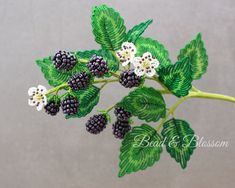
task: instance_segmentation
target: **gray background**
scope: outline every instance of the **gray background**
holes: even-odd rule
[[[189,122],[197,134],[206,138],[204,139],[227,140],[230,144],[228,148],[198,148],[193,155],[186,170],[182,170],[176,162],[165,152],[161,156],[160,161],[154,166],[145,171],[140,172],[121,178],[117,178],[118,168],[118,158],[120,141],[113,138],[110,125],[102,134],[96,136],[90,135],[85,130],[84,125],[88,117],[66,121],[61,113],[53,119],[43,112],[39,113],[27,105],[27,89],[32,86],[43,85],[50,88],[33,60],[41,57],[45,57],[61,49],[71,51],[89,49],[95,49],[99,47],[94,41],[90,24],[91,6],[103,3],[111,5],[117,9],[125,19],[127,28],[152,17],[154,21],[144,35],[153,37],[164,43],[169,50],[171,58],[175,61],[179,50],[199,32],[202,32],[209,55],[209,67],[207,73],[200,82],[193,83],[201,89],[235,96],[234,82],[235,58],[235,0],[193,1],[186,0],[176,1],[139,0],[107,1],[93,1],[69,0],[65,1],[51,0],[0,0],[0,78],[1,90],[0,95],[1,105],[0,112],[1,116],[0,131],[0,187],[9,188],[84,188],[111,187],[115,188],[126,187],[134,188],[146,187],[150,188],[154,187],[169,188],[197,187],[204,188],[210,186],[215,188],[224,187],[234,187],[234,175],[235,171],[234,120],[235,104],[201,99],[195,99],[185,102],[176,113],[177,117],[185,119]],[[111,84],[102,91],[102,95],[99,107],[104,108],[121,99],[128,91],[116,84]],[[167,100],[171,105],[176,99],[172,97]]]

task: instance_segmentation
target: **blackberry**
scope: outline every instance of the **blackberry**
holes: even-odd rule
[[[122,85],[127,88],[138,87],[141,83],[141,77],[136,75],[133,70],[128,70],[126,71],[125,71],[120,74],[120,78],[119,81],[121,84]]]
[[[75,65],[77,62],[76,57],[70,53],[65,51],[60,51],[56,53],[53,58],[53,63],[56,69],[59,70],[63,70],[67,71],[72,69]]]
[[[105,76],[103,75],[107,73],[108,73],[108,67],[107,63],[102,57],[95,55],[93,55],[88,64],[88,67],[90,71],[92,74],[93,75],[99,77]]]
[[[93,134],[97,134],[101,132],[101,130],[102,132],[105,127],[106,129],[106,125],[108,121],[107,122],[107,117],[103,114],[97,114],[99,115],[95,115],[91,117],[90,118],[87,122],[86,125],[86,130],[91,133]]]
[[[130,126],[128,121],[118,120],[113,124],[112,130],[113,128],[113,133],[116,138],[123,139],[126,133],[130,131],[131,130],[131,126]]]
[[[88,88],[86,87],[89,85],[90,79],[86,72],[82,72],[78,74],[72,76],[68,82],[68,86],[69,85],[71,89],[76,90]]]
[[[54,116],[58,113],[60,108],[60,104],[55,102],[56,101],[51,101],[47,103],[44,108],[46,113],[51,115]]]
[[[78,100],[74,97],[73,96],[69,96],[67,97],[62,101],[61,106],[64,114],[69,115],[75,115],[78,111],[79,104]]]
[[[125,110],[124,108],[120,107],[116,107],[114,111],[114,113],[117,118],[117,119],[126,121],[131,117],[131,113]]]

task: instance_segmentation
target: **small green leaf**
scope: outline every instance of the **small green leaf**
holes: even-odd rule
[[[159,80],[175,95],[178,97],[184,96],[188,95],[188,93],[192,86],[192,73],[191,66],[188,62],[188,59],[186,58],[177,62],[173,65],[169,65],[166,67],[161,68],[158,72],[159,76]]]
[[[126,36],[126,28],[124,24],[124,21],[120,14],[113,9],[105,5],[100,5],[102,6],[97,6],[93,8],[92,17],[92,23],[93,33],[95,37],[96,42],[98,43],[105,49],[114,51],[119,49],[124,40]]]
[[[98,104],[100,95],[100,89],[92,85],[90,87],[84,90],[80,90],[75,92],[74,90],[72,93],[72,95],[76,97],[78,99],[79,103],[78,113],[76,115],[72,116],[67,116],[65,117],[66,119],[71,118],[77,118],[84,117],[91,112],[95,105],[96,106]]]
[[[183,120],[173,118],[164,123],[162,132],[161,133],[165,142],[166,147],[167,151],[171,156],[173,158],[179,163],[183,169],[187,167],[187,161],[189,161],[190,157],[193,153],[193,152],[196,147],[196,138],[194,134],[194,131],[192,130],[187,122]]]
[[[121,102],[116,105],[122,107],[128,111],[133,115],[138,117],[139,119],[144,120],[147,122],[153,121],[154,122],[158,121],[161,118],[165,116],[166,111],[166,107],[165,102],[160,92],[151,87],[142,87],[136,89],[128,94],[127,96],[123,98]]]
[[[128,31],[127,36],[127,41],[134,43],[135,43],[135,42],[143,33],[147,28],[153,21],[151,18],[150,20],[148,20],[139,24],[134,26],[133,28]]]
[[[64,72],[59,71],[56,69],[55,68],[52,62],[51,57],[47,57],[49,58],[39,59],[41,60],[36,60],[37,65],[41,68],[42,73],[43,73],[46,80],[48,81],[49,85],[54,86],[54,87],[59,85],[63,83],[68,81],[68,80],[71,76],[72,75],[72,71]]]
[[[162,151],[162,140],[159,134],[150,126],[146,124],[142,124],[144,125],[134,127],[131,131],[126,134],[122,143],[120,150],[120,154],[119,158],[120,160],[119,164],[120,170],[118,176],[121,177],[127,174],[141,170],[145,170],[146,168],[150,167],[156,162],[160,159],[160,155]]]
[[[159,68],[164,67],[172,63],[170,61],[168,52],[164,46],[160,43],[157,41],[150,38],[139,37],[136,41],[135,45],[137,49],[137,56],[140,56],[146,52],[150,52],[153,56],[154,57],[160,62]]]
[[[192,67],[192,76],[194,80],[200,79],[204,73],[206,73],[208,65],[208,57],[201,36],[200,32],[196,37],[195,39],[194,39],[190,42],[182,49],[181,48],[180,53],[178,57],[178,60],[182,60],[183,58],[188,57],[190,61],[190,63]]]

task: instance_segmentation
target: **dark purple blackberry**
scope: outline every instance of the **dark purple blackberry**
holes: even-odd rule
[[[88,64],[88,67],[89,69],[92,74],[93,75],[97,77],[101,77],[105,75],[104,74],[108,73],[108,67],[107,63],[102,57],[95,55],[93,55]]]
[[[72,69],[75,65],[77,62],[76,57],[70,53],[65,51],[60,51],[56,53],[53,58],[53,63],[56,69],[61,71],[63,70],[67,71]]]
[[[81,73],[74,75],[69,79],[68,84],[69,85],[71,89],[76,90],[84,89],[88,87],[90,80],[89,75],[85,72],[81,72]]]
[[[119,81],[121,84],[122,85],[127,88],[138,87],[141,83],[141,77],[136,75],[133,70],[128,70],[126,71],[125,71],[120,74],[120,78]]]
[[[124,108],[120,107],[116,107],[114,111],[114,113],[117,118],[117,119],[126,121],[131,117],[131,113],[125,110]]]
[[[112,130],[113,128],[113,133],[116,138],[123,139],[126,133],[130,131],[131,130],[131,126],[130,126],[128,121],[117,120],[113,125]]]
[[[87,122],[86,125],[86,130],[91,133],[93,134],[97,134],[101,132],[101,130],[102,132],[105,127],[106,129],[107,121],[108,123],[107,118],[104,114],[97,114],[99,115],[95,115],[91,117],[90,118]]]
[[[54,116],[59,112],[60,107],[60,103],[56,103],[55,101],[51,101],[47,103],[44,108],[46,113],[51,115]]]
[[[69,96],[67,97],[62,101],[61,106],[64,114],[69,115],[76,115],[76,114],[78,111],[79,104],[78,100],[74,97],[73,96]]]

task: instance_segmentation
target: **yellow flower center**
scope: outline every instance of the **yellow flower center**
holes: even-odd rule
[[[37,101],[41,101],[43,99],[43,95],[41,94],[36,94],[35,97]]]
[[[123,52],[123,56],[125,59],[130,58],[131,54],[129,50],[127,52],[127,50]]]
[[[151,66],[150,62],[148,60],[144,60],[143,63],[143,67],[146,68],[150,68]]]

